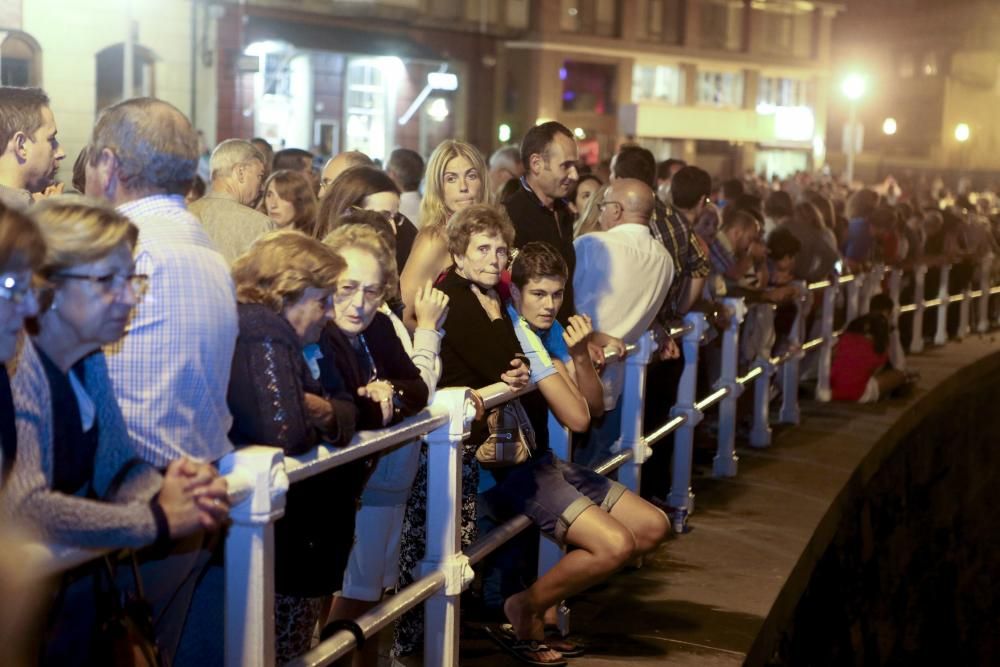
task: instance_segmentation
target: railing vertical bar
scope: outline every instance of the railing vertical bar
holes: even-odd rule
[[[937,313],[937,327],[934,339],[935,345],[942,345],[946,343],[948,338],[947,323],[949,304],[949,281],[951,269],[951,264],[946,264],[941,267],[938,297],[939,302]]]
[[[925,345],[923,329],[924,325],[924,318],[926,309],[925,294],[925,283],[928,267],[922,264],[914,267],[914,302],[915,308],[912,321],[912,328],[910,346],[910,352],[915,354],[923,351]]]
[[[668,504],[671,508],[671,524],[676,532],[683,532],[686,526],[688,515],[693,511],[694,499],[690,484],[693,460],[694,429],[701,420],[702,414],[695,406],[697,399],[697,370],[700,343],[707,328],[707,321],[701,313],[688,313],[684,319],[692,325],[691,330],[682,337],[684,360],[684,367],[678,388],[677,401],[670,413],[671,418],[684,415],[688,418],[677,430],[674,435],[671,488],[668,497]]]
[[[723,335],[720,378],[713,388],[718,389],[729,387],[730,391],[722,400],[719,407],[718,436],[717,452],[713,461],[713,475],[717,477],[732,477],[737,474],[738,458],[735,452],[735,441],[737,421],[737,408],[739,397],[743,391],[743,386],[737,383],[740,329],[746,312],[746,307],[743,299],[728,298],[723,301],[726,308],[731,314],[727,327]]]
[[[834,342],[833,334],[835,310],[838,288],[838,284],[834,281],[832,285],[824,289],[821,317],[821,335],[823,342],[819,352],[817,374],[816,399],[822,402],[828,402],[832,398],[830,386],[830,372]]]

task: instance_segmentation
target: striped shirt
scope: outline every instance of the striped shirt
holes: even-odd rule
[[[130,218],[140,231],[136,254],[136,272],[149,275],[149,291],[133,312],[125,337],[105,350],[113,383],[130,435],[142,459],[157,467],[164,468],[170,461],[185,455],[206,461],[215,461],[233,449],[227,437],[232,421],[226,399],[231,364],[238,330],[235,291],[225,259],[217,252],[197,219],[185,209],[182,196],[154,195],[119,206],[118,211]]]
[[[711,272],[711,265],[701,245],[679,211],[657,200],[655,206],[654,215],[650,218],[649,227],[653,237],[662,243],[671,256],[676,272],[660,311],[656,320],[665,325],[683,316],[683,308],[687,300],[692,280],[706,278]]]

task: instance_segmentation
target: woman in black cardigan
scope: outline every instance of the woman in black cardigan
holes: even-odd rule
[[[438,286],[449,298],[449,311],[443,326],[445,333],[441,348],[442,374],[439,387],[467,386],[476,389],[501,381],[518,390],[529,382],[529,370],[498,291],[501,275],[508,263],[508,252],[514,242],[514,229],[503,210],[486,204],[476,204],[460,211],[447,224],[449,250],[454,263]],[[423,456],[407,509],[404,525],[408,527],[401,550],[400,585],[410,584],[425,550],[427,459]],[[476,502],[479,480],[479,471],[474,452],[487,436],[485,420],[473,423],[471,437],[464,442],[462,497],[462,546],[466,549],[476,538]],[[422,641],[423,625],[420,610],[414,610],[397,624],[396,651],[401,654],[413,653]],[[538,398],[532,393],[521,398],[529,414],[536,411]],[[546,442],[546,434],[533,419],[539,445]],[[546,408],[543,402],[540,407],[543,415]]]
[[[227,399],[234,419],[230,437],[235,445],[263,444],[280,447],[289,455],[301,455],[321,443],[345,446],[353,435],[358,411],[349,395],[326,392],[303,355],[304,349],[315,345],[331,313],[332,294],[345,262],[324,244],[297,231],[278,231],[261,238],[233,266],[239,302],[239,330]],[[340,586],[342,573],[353,536],[354,498],[344,491],[355,473],[342,466],[293,484],[286,497],[285,514],[275,525],[276,575],[276,659],[281,664],[309,649],[314,629],[326,601]],[[333,521],[317,521],[317,508]]]
[[[24,319],[34,315],[38,309],[32,285],[32,274],[42,263],[45,253],[45,244],[41,234],[34,222],[23,214],[0,205],[0,449],[0,489],[14,464],[17,448],[14,409],[8,373],[5,363],[14,357],[18,338],[23,326]]]

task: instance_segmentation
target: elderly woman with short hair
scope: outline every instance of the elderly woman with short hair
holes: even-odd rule
[[[135,274],[133,251],[139,231],[128,219],[113,210],[84,202],[51,200],[35,206],[33,212],[45,239],[46,254],[37,275],[48,284],[34,335],[21,344],[12,381],[19,451],[3,500],[5,514],[27,522],[47,540],[72,546],[110,549],[168,543],[201,530],[216,528],[227,514],[226,483],[211,466],[186,459],[172,461],[163,475],[138,459],[115,396],[101,348],[120,339],[133,307],[143,294],[147,277]],[[90,629],[94,622],[93,587],[81,574],[63,597],[58,623],[45,645],[46,662],[85,663],[90,655]],[[161,628],[156,616],[169,600],[151,599],[158,634]]]
[[[347,445],[354,432],[357,410],[349,396],[325,391],[318,380],[318,368],[303,355],[316,344],[331,314],[332,296],[346,263],[326,245],[300,232],[286,230],[271,233],[257,240],[232,266],[238,301],[239,328],[227,401],[234,419],[230,437],[236,446],[258,444],[280,447],[289,455],[301,455],[320,444]],[[341,576],[353,533],[354,499],[342,491],[357,476],[348,464],[295,483],[287,493],[285,515],[276,523],[276,658],[281,664],[308,650],[316,623],[327,599],[340,588]],[[318,521],[314,512],[321,508],[333,521]]]
[[[16,459],[17,439],[13,402],[6,362],[13,358],[25,318],[35,315],[37,311],[37,303],[32,283],[32,275],[44,259],[45,249],[44,241],[35,223],[24,214],[0,205],[0,488],[6,480]]]

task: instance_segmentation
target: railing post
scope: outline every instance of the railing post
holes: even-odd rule
[[[472,580],[473,574],[468,559],[461,552],[461,525],[463,441],[469,434],[469,427],[475,411],[469,390],[464,388],[449,388],[436,391],[434,403],[447,406],[450,418],[448,423],[431,432],[426,438],[428,449],[427,505],[426,518],[426,554],[420,566],[424,577],[438,569],[446,573],[446,586],[427,600],[425,606],[424,665],[438,667],[457,667],[459,659],[460,594]]]
[[[900,334],[898,329],[900,313],[900,298],[902,274],[902,269],[894,268],[890,271],[889,282],[889,295],[893,303],[893,307],[890,319],[892,330],[890,336],[890,347],[889,352],[892,367],[901,371],[906,369],[906,358],[902,346]]]
[[[935,345],[943,345],[948,341],[947,321],[948,311],[950,303],[949,298],[949,283],[951,264],[941,266],[938,298],[939,302],[937,314],[937,327],[934,341]]]
[[[991,285],[992,265],[994,257],[992,253],[986,255],[981,262],[980,271],[980,288],[981,296],[978,305],[977,325],[976,329],[978,333],[985,333],[989,328],[989,306]]]
[[[959,304],[959,321],[957,333],[957,338],[961,340],[968,336],[971,332],[970,321],[970,309],[972,297],[971,282],[971,280],[962,286],[962,299]]]
[[[830,372],[834,342],[833,330],[835,310],[838,288],[838,282],[834,279],[829,287],[824,288],[821,317],[821,336],[823,341],[819,350],[817,376],[816,399],[822,402],[829,402],[832,397],[830,386]]]
[[[804,355],[801,348],[803,341],[803,332],[805,324],[806,305],[808,294],[805,282],[801,281],[796,281],[797,294],[795,299],[796,315],[788,339],[788,356],[783,366],[782,403],[779,416],[782,423],[791,424],[798,424],[800,420],[800,413],[798,401],[798,396],[800,361]]]
[[[857,318],[860,313],[859,306],[861,289],[865,280],[865,276],[859,272],[853,275],[853,280],[847,284],[846,295],[846,321],[848,323]]]
[[[274,524],[282,515],[289,482],[284,470],[282,450],[273,447],[251,446],[237,450],[220,461],[220,471],[224,474],[245,475],[252,493],[243,501],[231,508],[232,524],[227,532],[225,552],[225,615],[224,653],[226,667],[271,667],[275,662],[274,567]]]
[[[771,387],[771,379],[776,369],[771,362],[770,348],[763,350],[758,350],[754,368],[761,368],[761,373],[757,376],[754,386],[754,412],[749,441],[750,445],[756,448],[762,448],[770,446],[771,442],[770,415]],[[774,306],[762,304],[756,304],[755,308],[768,308],[772,316],[765,318],[758,317],[753,320],[758,326],[765,324],[773,330],[774,320],[773,314]]]
[[[625,364],[625,377],[622,398],[622,410],[621,435],[614,447],[615,453],[631,450],[633,455],[631,460],[619,469],[618,480],[634,493],[639,494],[642,466],[652,453],[643,436],[643,425],[647,366],[656,348],[655,340],[652,332],[647,332],[637,341],[636,349],[621,362]]]
[[[719,413],[717,453],[713,461],[713,475],[717,477],[732,477],[736,475],[738,466],[738,458],[735,452],[735,440],[737,421],[737,405],[739,397],[743,391],[743,387],[736,381],[738,372],[739,331],[747,310],[743,298],[727,298],[722,301],[731,316],[723,336],[720,377],[713,387],[716,391],[724,388],[729,391],[720,404]]]
[[[699,347],[708,325],[704,316],[700,313],[687,313],[685,320],[693,329],[682,337],[684,360],[684,367],[678,388],[677,401],[670,412],[672,418],[683,416],[687,419],[674,433],[674,448],[672,460],[672,477],[671,488],[668,498],[668,505],[672,508],[671,523],[675,531],[681,533],[685,529],[688,515],[693,511],[694,499],[690,486],[690,482],[693,459],[694,429],[702,418],[702,413],[696,408],[697,374]]]
[[[924,342],[923,325],[926,308],[925,289],[925,280],[928,267],[922,264],[914,267],[914,310],[911,335],[910,348],[910,353],[919,353],[923,351],[925,346]]]
[[[871,297],[877,293],[881,293],[881,287],[886,267],[882,264],[876,264],[870,269],[869,273],[865,276],[862,290],[860,292],[860,302],[858,306],[858,313],[861,315],[869,314]]]

